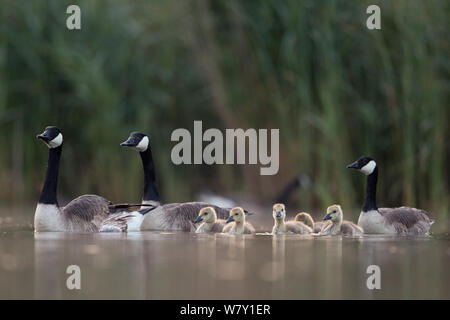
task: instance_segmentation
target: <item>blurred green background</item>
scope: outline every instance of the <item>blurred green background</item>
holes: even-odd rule
[[[363,154],[374,157],[380,166],[378,206],[411,205],[434,212],[434,216],[449,214],[450,164],[449,98],[450,44],[449,38],[450,2],[446,0],[349,1],[345,0],[240,1],[228,0],[206,1],[189,0],[141,1],[98,0],[82,1],[39,0],[35,1],[0,0],[0,195],[2,205],[35,204],[43,181],[48,149],[34,137],[48,125],[56,125],[63,131],[65,142],[60,173],[59,194],[69,199],[83,193],[98,193],[113,201],[138,201],[142,186],[141,162],[136,153],[119,147],[131,131],[140,130],[150,136],[163,198],[166,202],[191,200],[197,191],[210,190],[225,195],[239,193],[267,202],[297,173],[309,173],[312,182],[311,188],[297,191],[293,198],[303,210],[322,210],[324,206],[339,202],[345,207],[358,208],[362,205],[365,180],[362,175],[347,170],[345,166]],[[170,158],[172,130],[185,127],[192,132],[194,120],[203,120],[203,128],[280,128],[280,171],[276,176],[259,176],[259,165],[239,166],[173,165]],[[81,8],[82,31],[69,31],[66,27],[66,7],[77,3]],[[377,3],[381,8],[382,30],[366,29],[366,7]]]

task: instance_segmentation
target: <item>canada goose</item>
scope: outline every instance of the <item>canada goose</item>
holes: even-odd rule
[[[226,221],[222,219],[217,219],[217,214],[213,207],[207,206],[209,207],[202,208],[199,212],[198,217],[194,223],[196,224],[201,222],[196,231],[196,233],[222,233],[223,229],[226,224]]]
[[[275,223],[271,234],[287,234],[291,233],[298,234],[309,234],[313,232],[312,228],[301,222],[297,221],[289,221],[285,222],[286,212],[285,205],[281,203],[277,203],[273,205],[273,217]]]
[[[42,140],[49,148],[48,165],[45,180],[35,212],[34,223],[35,231],[39,232],[46,231],[94,232],[98,231],[103,227],[109,225],[104,223],[107,218],[109,223],[114,223],[116,227],[122,231],[127,230],[127,221],[135,215],[124,208],[128,205],[120,206],[116,206],[106,199],[100,196],[94,195],[82,195],[73,200],[64,207],[60,209],[57,199],[57,187],[60,157],[61,157],[63,142],[63,136],[61,132],[57,127],[48,126],[42,134],[37,135],[37,138]],[[116,221],[113,217],[117,217]]]
[[[343,220],[343,213],[340,205],[335,205],[327,207],[327,213],[323,220],[326,221],[330,220],[332,224],[328,224],[320,231],[320,235],[340,235],[357,236],[363,234],[363,229],[352,222]]]
[[[228,215],[228,209],[221,208],[207,203],[199,202],[161,204],[160,196],[156,182],[156,171],[150,146],[150,141],[148,136],[140,132],[132,132],[127,140],[121,144],[121,146],[130,147],[139,152],[142,162],[144,173],[144,192],[142,198],[142,203],[147,204],[155,205],[156,207],[150,214],[146,214],[143,218],[139,230],[146,230],[175,231],[196,231],[194,223],[201,209],[208,206],[213,207],[219,219],[225,219]]]
[[[142,162],[144,174],[144,187],[142,199],[142,203],[146,204],[161,205],[160,197],[158,189],[156,182],[156,176],[154,163],[152,154],[151,150],[149,146],[149,140],[148,136],[142,133],[138,132],[132,132],[129,137],[126,141],[120,144],[122,146],[130,147],[134,149],[139,152]]]
[[[295,217],[294,221],[298,221],[303,223],[308,226],[312,229],[314,233],[318,233],[322,230],[324,226],[330,223],[329,221],[314,221],[312,217],[309,213],[305,212],[299,212]]]
[[[255,233],[254,227],[249,223],[245,221],[245,213],[242,207],[233,207],[229,213],[229,217],[226,221],[227,225],[223,229],[223,233],[236,234],[251,234]]]
[[[376,204],[376,188],[378,176],[378,167],[374,159],[364,156],[346,167],[358,170],[367,176],[367,182],[365,199],[363,207],[358,220],[358,225],[363,228],[365,233],[374,234],[392,234],[417,235],[428,234],[430,228],[434,221],[429,218],[427,212],[419,209],[402,206],[398,208],[378,208]]]

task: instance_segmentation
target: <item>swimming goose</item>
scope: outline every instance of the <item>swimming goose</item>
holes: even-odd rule
[[[286,212],[284,204],[280,203],[273,204],[273,217],[275,223],[271,234],[309,234],[313,232],[312,228],[301,222],[297,221],[289,221],[285,222]]]
[[[157,207],[149,213],[145,215],[139,228],[141,230],[180,231],[195,231],[196,229],[194,224],[199,212],[202,208],[210,206],[216,211],[217,216],[221,219],[228,217],[229,209],[223,208],[202,202],[173,203],[167,204],[161,204],[160,196],[156,182],[156,171],[150,146],[150,141],[148,136],[140,132],[132,132],[127,140],[120,145],[122,146],[129,147],[139,152],[144,170],[144,190],[141,203],[154,205]]]
[[[57,127],[48,126],[43,133],[38,135],[37,138],[42,140],[49,148],[48,164],[45,180],[35,212],[34,225],[36,232],[49,231],[92,232],[97,232],[104,226],[108,225],[103,223],[107,219],[123,232],[127,229],[127,221],[134,215],[126,209],[127,205],[120,206],[116,206],[106,199],[97,195],[83,195],[73,200],[64,207],[60,209],[57,199],[57,187],[60,159],[62,151],[63,141],[63,136],[61,132]],[[113,218],[117,216],[117,221]]]
[[[196,224],[201,222],[196,231],[196,233],[222,233],[223,229],[226,224],[226,221],[222,219],[217,219],[217,214],[213,207],[208,207],[202,208],[199,212],[198,217],[194,223]]]
[[[326,221],[330,220],[332,224],[328,224],[320,231],[320,235],[339,235],[358,236],[363,234],[363,229],[352,222],[343,220],[343,213],[340,205],[332,205],[327,208],[327,213],[323,220]]]
[[[223,229],[223,233],[236,234],[251,234],[255,233],[254,227],[249,223],[245,221],[245,213],[242,207],[236,207],[231,209],[229,213],[229,217],[226,221],[226,225]]]
[[[364,156],[346,167],[358,170],[367,176],[367,182],[365,199],[363,207],[358,220],[358,225],[363,228],[365,233],[374,234],[390,234],[419,235],[428,234],[430,228],[434,221],[429,218],[426,211],[414,208],[404,206],[397,208],[378,208],[376,204],[376,190],[378,175],[378,166],[374,159]]]
[[[330,223],[329,221],[314,221],[312,217],[309,213],[303,212],[299,212],[295,217],[294,221],[298,221],[303,223],[308,226],[312,229],[314,233],[318,233],[322,230],[324,226]]]

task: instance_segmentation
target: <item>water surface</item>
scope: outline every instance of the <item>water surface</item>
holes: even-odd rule
[[[0,233],[0,299],[226,299],[432,299],[450,299],[450,237],[446,234],[438,236],[409,238],[405,237],[368,236],[358,238],[295,236],[273,236],[264,234],[240,236],[218,234],[200,235],[185,233],[140,232],[125,234],[98,234],[34,233],[26,223],[19,228],[4,228]],[[66,270],[69,265],[78,265],[81,270],[81,290],[68,290],[66,286]],[[366,285],[368,275],[365,271],[369,265],[378,265],[381,269],[381,290],[369,290]]]

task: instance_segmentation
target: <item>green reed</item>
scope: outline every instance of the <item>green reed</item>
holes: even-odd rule
[[[258,1],[79,1],[82,11],[82,31],[68,31],[65,27],[65,9],[71,1],[41,0],[23,2],[0,0],[0,57],[0,201],[7,202],[36,199],[43,179],[46,156],[45,147],[33,137],[47,125],[55,124],[64,131],[65,141],[59,192],[69,198],[82,193],[99,193],[115,201],[134,201],[139,199],[141,181],[140,160],[134,152],[118,147],[131,130],[140,130],[149,134],[156,160],[163,198],[168,201],[190,200],[197,191],[210,189],[220,193],[242,192],[256,195],[263,201],[270,201],[280,187],[297,172],[309,173],[313,182],[312,187],[295,194],[297,208],[321,210],[324,206],[338,202],[347,207],[360,207],[363,195],[364,177],[346,169],[346,165],[361,155],[375,156],[381,169],[379,188],[380,205],[408,204],[448,214],[449,204],[449,90],[449,4],[446,0],[422,1],[417,0],[377,1],[382,10],[382,31],[370,31],[365,27],[366,7],[373,2],[276,0]],[[280,128],[280,170],[278,176],[261,176],[254,166],[174,166],[170,160],[170,134],[177,127],[192,129],[193,120],[203,120],[204,127]]]

